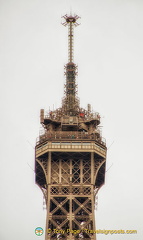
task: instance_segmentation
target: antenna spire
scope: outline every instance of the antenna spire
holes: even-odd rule
[[[77,67],[73,62],[73,47],[74,27],[75,25],[75,27],[79,25],[79,23],[77,23],[77,19],[79,19],[79,17],[78,15],[72,16],[73,15],[68,16],[68,15],[63,16],[63,17],[65,21],[61,24],[65,26],[69,25],[68,26],[68,62],[65,67],[66,82],[65,87],[65,96],[63,99],[63,108],[66,115],[74,116],[78,114],[79,105],[79,101],[76,95],[77,95],[76,74],[77,76]]]
[[[68,24],[68,60],[70,63],[73,62],[73,49],[74,43],[73,45],[74,29],[74,25],[76,28],[79,24],[78,22],[77,24],[77,19],[81,18],[77,15],[73,16],[72,15],[68,16],[69,15],[64,15],[63,17],[65,20],[64,24],[63,22],[62,25],[67,26]]]

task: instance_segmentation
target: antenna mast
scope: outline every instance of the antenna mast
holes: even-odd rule
[[[74,31],[74,26],[76,27],[80,24],[76,21],[81,17],[77,16],[79,15],[71,16],[66,15],[62,17],[65,19],[65,22],[61,24],[65,26],[69,25],[68,26],[68,62],[65,66],[66,83],[65,86],[65,96],[63,99],[63,108],[66,115],[74,116],[78,114],[79,105],[79,101],[76,95],[77,95],[76,74],[77,76],[77,67],[73,62],[73,49],[74,43],[73,45]]]
[[[63,22],[62,25],[67,26],[68,24],[68,60],[71,64],[73,61],[73,47],[74,43],[73,45],[74,30],[74,26],[76,27],[80,24],[78,23],[77,22],[77,21],[80,17],[78,15],[72,16],[64,15],[63,17],[65,20],[64,24]]]

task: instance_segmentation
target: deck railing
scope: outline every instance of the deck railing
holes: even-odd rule
[[[86,141],[84,140],[88,141],[88,140],[92,141],[96,141],[104,145],[105,146],[106,146],[106,142],[105,139],[100,136],[98,132],[98,135],[97,133],[89,134],[86,132],[67,132],[67,130],[64,134],[64,132],[58,133],[54,132],[56,133],[47,133],[40,135],[38,139],[37,140],[37,145],[43,142],[48,141],[72,141],[72,142],[80,140],[81,141]]]

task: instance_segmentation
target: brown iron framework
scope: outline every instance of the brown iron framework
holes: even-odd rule
[[[77,97],[77,87],[75,78],[77,71],[77,67],[73,62],[73,27],[78,25],[77,20],[79,16],[70,16],[64,15],[65,22],[62,25],[68,25],[69,29],[69,61],[65,67],[66,82],[65,87],[65,95],[62,103],[62,107],[54,111],[50,111],[45,114],[43,108],[41,111],[40,121],[44,129],[37,140],[36,147],[35,167],[36,177],[36,182],[43,192],[46,202],[47,214],[45,238],[47,240],[55,240],[59,239],[68,240],[84,239],[86,240],[96,240],[95,227],[95,214],[94,216],[95,198],[96,194],[100,187],[104,184],[105,174],[106,150],[106,145],[105,141],[101,136],[99,127],[100,121],[100,114],[92,111],[90,105],[88,105],[87,110],[80,107],[78,98]]]

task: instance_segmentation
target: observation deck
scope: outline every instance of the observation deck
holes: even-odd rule
[[[45,141],[45,142],[36,146],[36,156],[39,157],[42,155],[42,157],[45,153],[52,152],[72,152],[76,152],[95,152],[100,156],[104,158],[106,157],[106,148],[103,144],[101,147],[98,142],[84,141],[72,142],[64,141]]]

